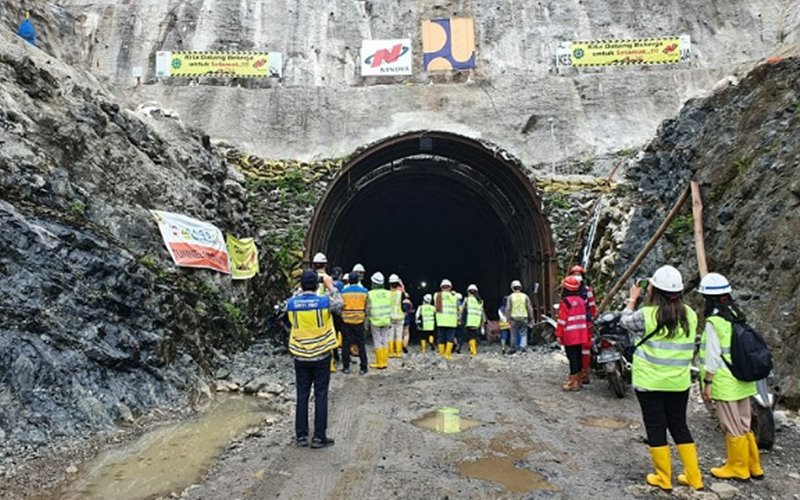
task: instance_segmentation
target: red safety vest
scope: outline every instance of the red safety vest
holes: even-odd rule
[[[568,296],[563,300],[559,309],[559,316],[556,334],[563,346],[581,345],[589,341],[589,326],[586,315],[586,303],[580,296]]]

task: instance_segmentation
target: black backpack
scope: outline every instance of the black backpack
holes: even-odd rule
[[[733,321],[732,326],[732,335],[730,348],[731,364],[723,356],[722,360],[737,380],[748,382],[756,381],[766,378],[772,370],[773,366],[772,358],[766,343],[761,335],[747,323],[743,321]]]

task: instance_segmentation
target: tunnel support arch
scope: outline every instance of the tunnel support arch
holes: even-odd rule
[[[386,239],[386,251],[402,262],[407,253],[428,256],[433,260],[441,253],[453,252],[453,260],[471,269],[443,269],[438,277],[455,273],[470,281],[478,280],[488,285],[487,291],[495,296],[506,294],[511,279],[520,279],[542,313],[547,313],[553,303],[557,269],[554,244],[550,226],[542,211],[542,202],[533,185],[513,158],[501,149],[473,139],[451,133],[423,131],[394,136],[368,146],[349,159],[335,179],[331,182],[315,208],[305,243],[305,262],[317,251],[327,252],[330,262],[350,266],[371,256],[382,265],[364,262],[370,272],[376,268],[394,265],[377,254],[375,239]],[[412,263],[398,263],[405,273],[424,276],[411,270]],[[418,249],[432,241],[439,244],[433,248]],[[421,280],[417,288],[435,288]],[[436,225],[437,218],[450,217],[445,223]],[[456,283],[459,290],[465,291],[467,283]],[[391,230],[392,224],[400,228],[395,235]],[[407,244],[403,253],[394,247]],[[414,228],[426,228],[420,233]]]

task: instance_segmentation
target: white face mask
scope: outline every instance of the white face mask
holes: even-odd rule
[[[578,282],[582,282],[582,275],[578,274],[574,275],[574,276],[577,280]]]

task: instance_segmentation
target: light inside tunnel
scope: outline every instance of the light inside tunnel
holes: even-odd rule
[[[458,292],[465,293],[468,285],[476,283],[486,303],[488,315],[494,318],[501,298],[508,293],[512,279],[520,279],[539,310],[548,310],[555,278],[555,258],[550,228],[540,210],[541,203],[530,182],[513,162],[479,142],[453,134],[420,132],[387,139],[357,154],[329,187],[316,209],[306,244],[306,253],[326,252],[329,262],[346,270],[358,262],[364,264],[368,276],[379,270],[387,277],[394,272],[401,277],[415,304],[421,303],[423,295],[438,290],[441,279],[449,278]]]

